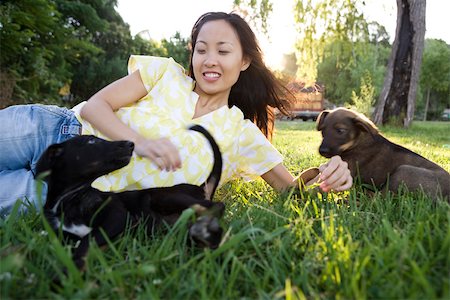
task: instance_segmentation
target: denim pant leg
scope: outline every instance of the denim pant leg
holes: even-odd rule
[[[73,112],[66,108],[62,108],[55,106],[38,105],[21,105],[13,106],[0,110],[0,215],[8,214],[15,203],[19,200],[33,204],[39,209],[39,199],[45,202],[46,190],[45,183],[42,187],[42,195],[38,196],[36,192],[36,184],[34,180],[34,172],[36,164],[41,155],[46,148],[52,144],[62,142],[76,135],[81,134],[81,126]]]

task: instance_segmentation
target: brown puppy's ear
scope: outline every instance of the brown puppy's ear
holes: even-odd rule
[[[375,124],[366,117],[363,115],[359,114],[358,116],[353,119],[354,124],[362,130],[367,132],[373,137],[379,133],[378,129]]]
[[[318,131],[322,131],[323,127],[323,125],[325,118],[330,112],[329,110],[323,110],[319,115],[316,122],[316,127]]]

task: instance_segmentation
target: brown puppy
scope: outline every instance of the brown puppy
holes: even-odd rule
[[[317,122],[317,130],[322,132],[323,140],[319,149],[320,154],[327,158],[338,155],[348,163],[353,177],[360,176],[362,183],[372,185],[379,189],[388,189],[396,192],[403,182],[410,191],[421,189],[427,194],[433,197],[437,197],[441,195],[449,201],[450,197],[450,177],[449,173],[436,164],[413,152],[399,145],[392,143],[380,134],[376,126],[366,117],[349,109],[339,108],[331,111],[323,111],[319,116]]]

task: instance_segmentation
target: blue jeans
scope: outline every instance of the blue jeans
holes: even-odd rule
[[[7,215],[18,200],[31,203],[39,209],[38,199],[45,201],[47,190],[45,183],[42,187],[42,195],[38,196],[34,179],[34,172],[38,160],[47,147],[52,144],[62,142],[81,133],[81,125],[71,110],[55,106],[43,105],[23,105],[11,106],[0,111],[0,215]],[[26,207],[21,207],[24,212]]]

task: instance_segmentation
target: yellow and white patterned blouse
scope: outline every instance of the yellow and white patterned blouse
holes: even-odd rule
[[[213,135],[222,153],[223,163],[222,175],[220,184],[239,177],[250,180],[265,173],[282,162],[282,156],[265,137],[255,124],[248,120],[244,120],[242,111],[238,108],[225,106],[193,120],[198,95],[193,91],[194,81],[184,73],[184,69],[171,58],[165,58],[146,56],[131,56],[128,65],[129,74],[138,69],[148,94],[137,102],[129,106],[120,108],[116,114],[123,122],[143,136],[151,139],[163,137],[167,138],[178,148],[182,163],[182,168],[172,172],[162,171],[149,159],[140,157],[134,154],[129,164],[123,168],[101,177],[94,181],[93,186],[103,191],[118,191],[171,186],[181,183],[189,183],[199,185],[205,182],[212,168],[212,150],[207,141],[202,134],[186,129],[193,124],[198,124],[204,127]],[[85,101],[72,108],[83,127],[82,134],[91,134],[107,139],[101,133],[80,117],[79,112]]]

